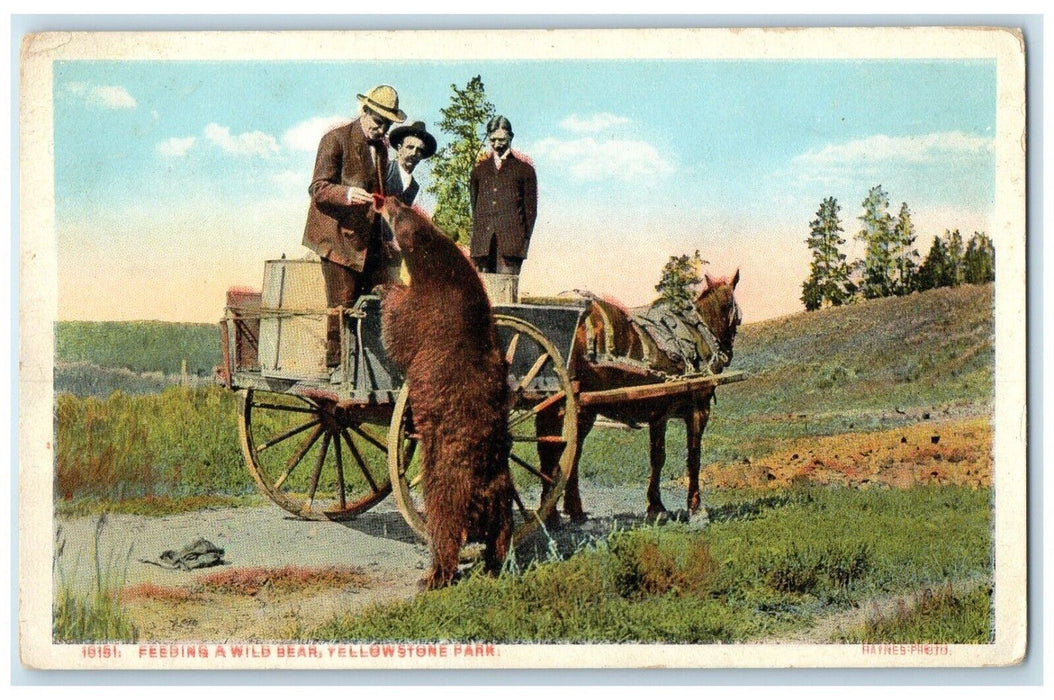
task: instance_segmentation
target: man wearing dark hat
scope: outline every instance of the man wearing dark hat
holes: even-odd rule
[[[386,280],[388,273],[388,258],[394,257],[393,248],[380,219],[373,209],[373,194],[385,194],[385,180],[388,170],[388,147],[384,137],[392,123],[403,123],[407,115],[400,109],[397,91],[389,85],[380,85],[356,97],[361,107],[359,118],[324,135],[320,142],[309,192],[311,198],[302,243],[321,257],[328,307],[351,307],[357,298]],[[327,365],[337,367],[340,363],[341,318],[331,313],[327,332]]]
[[[389,142],[397,155],[389,165],[385,188],[388,196],[398,196],[406,205],[412,205],[420,189],[419,183],[413,176],[413,171],[420,161],[429,158],[437,152],[437,140],[427,131],[424,122],[416,121],[410,125],[398,127],[392,130],[389,136]]]
[[[490,153],[479,159],[470,176],[470,202],[472,210],[473,224],[470,253],[479,271],[518,275],[523,261],[526,257],[537,214],[537,184],[535,170],[527,157],[511,149],[513,133],[510,121],[500,114],[489,121],[486,128],[487,137],[492,149]]]

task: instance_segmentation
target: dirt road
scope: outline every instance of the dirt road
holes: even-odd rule
[[[96,587],[96,531],[102,584],[121,590],[124,607],[133,617],[143,640],[272,640],[296,638],[297,632],[327,621],[337,614],[357,610],[371,604],[407,599],[417,594],[417,584],[430,561],[427,546],[416,538],[395,507],[392,498],[347,523],[302,521],[273,506],[205,510],[163,517],[108,515],[100,528],[97,516],[58,520],[55,540],[63,544],[56,568],[57,581],[87,594]],[[643,522],[644,486],[627,488],[590,488],[586,505],[590,517],[583,525],[567,525],[551,536],[538,531],[518,548],[518,562],[523,567],[535,558],[546,558],[553,547],[566,556],[582,543]],[[224,565],[190,571],[165,569],[140,560],[157,560],[165,550],[178,550],[201,536],[225,550]],[[685,489],[672,481],[663,486],[667,504],[684,503]],[[697,516],[688,526],[703,527],[706,516]],[[275,579],[275,572],[284,569],[282,581]]]

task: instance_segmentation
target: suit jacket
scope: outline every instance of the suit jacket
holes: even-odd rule
[[[309,187],[310,201],[302,244],[325,258],[358,271],[363,270],[368,253],[379,254],[383,232],[380,218],[369,205],[348,205],[347,196],[350,187],[360,187],[369,192],[379,193],[383,191],[382,173],[388,173],[387,148],[382,145],[377,148],[378,166],[374,166],[369,147],[359,121],[355,120],[349,124],[333,129],[322,137],[319,146],[312,181]]]
[[[488,254],[492,239],[497,238],[497,254],[503,257],[526,258],[537,213],[537,184],[535,170],[524,156],[513,151],[508,154],[500,169],[496,167],[492,153],[475,165],[470,178],[470,201],[473,217],[473,231],[469,254],[474,257],[482,257]]]
[[[401,201],[408,205],[412,205],[420,189],[420,186],[416,178],[412,179],[409,187],[404,190],[402,180],[399,173],[398,163],[394,161],[390,161],[388,166],[385,184],[385,193],[389,196],[398,196]]]

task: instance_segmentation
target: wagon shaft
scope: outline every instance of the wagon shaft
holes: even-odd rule
[[[606,390],[583,392],[579,394],[579,405],[584,406],[608,405],[640,400],[668,397],[695,392],[701,389],[739,381],[747,378],[744,372],[730,372],[718,375],[711,375],[679,380]]]

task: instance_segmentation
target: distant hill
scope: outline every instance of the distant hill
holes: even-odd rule
[[[994,358],[993,289],[990,284],[943,288],[901,297],[886,298],[744,324],[736,340],[732,369],[747,371],[751,379],[722,389],[719,394],[730,399],[722,410],[740,414],[817,413],[872,409],[905,410],[911,407],[964,404],[991,404]]]
[[[173,323],[153,321],[119,322],[101,322],[61,321],[56,324],[56,362],[66,364],[85,363],[110,370],[127,370],[134,373],[158,372],[168,375],[180,374],[184,360],[188,375],[210,376],[215,366],[221,362],[219,331],[216,324]]]

